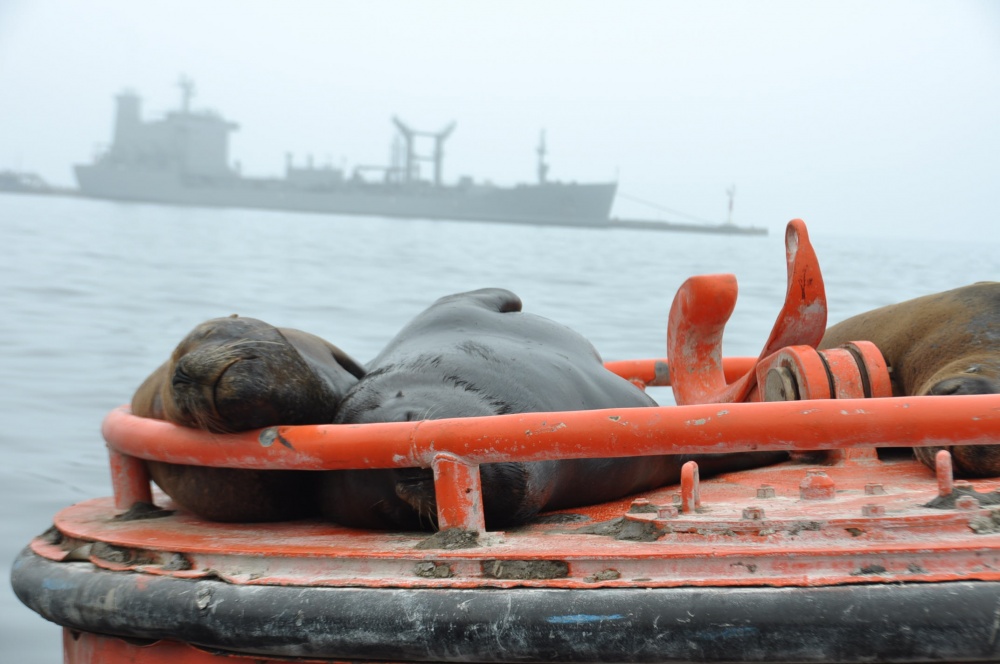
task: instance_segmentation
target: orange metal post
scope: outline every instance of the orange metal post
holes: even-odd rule
[[[456,527],[471,531],[484,532],[485,528],[480,474],[478,465],[467,463],[455,455],[443,453],[434,457],[433,466],[439,530]]]

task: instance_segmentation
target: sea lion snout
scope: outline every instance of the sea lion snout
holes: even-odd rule
[[[947,378],[933,384],[926,393],[930,395],[957,395],[990,394],[1000,393],[1000,381],[988,377],[975,375],[965,375]]]
[[[436,528],[437,522],[437,514],[436,497],[433,474],[430,469],[418,468],[407,468],[395,471],[396,478],[395,489],[396,496],[408,504],[421,519]]]

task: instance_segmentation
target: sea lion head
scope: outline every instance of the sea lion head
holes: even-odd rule
[[[361,372],[356,366],[341,369],[332,360],[319,367],[300,352],[286,334],[306,335],[296,331],[284,331],[257,319],[234,316],[209,320],[199,325],[177,346],[168,362],[161,391],[165,419],[184,425],[221,433],[248,430],[276,424],[321,423],[330,422],[345,388],[338,385],[337,369],[349,378],[354,371]]]
[[[1000,394],[1000,358],[992,358],[987,354],[974,354],[949,363],[935,373],[922,385],[917,394],[930,396]],[[971,477],[995,477],[1000,474],[1000,446],[990,445],[957,445],[946,448],[951,452],[956,475]],[[918,459],[931,468],[935,467],[935,454],[943,447],[916,447],[914,451]]]
[[[510,412],[510,405],[501,398],[492,395],[468,378],[435,371],[438,360],[430,355],[404,367],[390,365],[374,370],[344,398],[336,413],[335,422],[357,424],[414,421],[495,415]]]
[[[510,412],[509,404],[474,383],[467,377],[457,377],[433,368],[441,365],[440,357],[427,354],[401,365],[386,365],[368,374],[343,400],[334,419],[335,423],[361,424],[402,422],[496,415]],[[327,484],[324,502],[338,522],[361,527],[389,527],[436,528],[437,510],[433,471],[429,468],[402,468],[370,471],[353,471],[336,475]],[[517,476],[516,464],[490,464],[480,467],[485,489],[493,476]],[[366,511],[342,508],[348,505],[365,505]]]
[[[334,422],[358,424],[400,422],[494,415],[505,411],[503,404],[489,396],[467,380],[432,370],[440,364],[440,358],[426,354],[402,366],[386,365],[370,373],[344,399],[335,416]],[[340,520],[351,525],[383,527],[399,524],[415,528],[436,527],[437,511],[433,472],[430,468],[402,468],[384,470],[357,472],[341,475],[329,494],[328,504],[339,505],[347,502],[345,492],[350,493],[351,503],[357,504],[359,497],[372,493],[371,499],[363,498],[361,502],[370,503],[368,512],[360,522],[356,513],[349,515],[341,513]]]
[[[1000,393],[1000,360],[986,356],[980,357],[972,356],[963,358],[947,365],[932,376],[917,393],[926,395],[960,395]]]

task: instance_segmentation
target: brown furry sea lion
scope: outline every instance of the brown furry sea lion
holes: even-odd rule
[[[595,348],[579,334],[550,320],[521,311],[521,300],[512,292],[500,289],[485,289],[443,297],[409,323],[368,366],[369,373],[345,396],[335,418],[336,423],[373,423],[536,412],[654,406],[655,402],[636,386],[605,369]],[[691,458],[698,460],[703,474],[736,470],[785,459],[785,453],[634,457],[486,464],[480,467],[486,525],[492,529],[524,523],[542,511],[604,502],[678,481],[682,463]],[[321,495],[324,514],[340,524],[362,527],[387,528],[419,528],[433,525],[436,509],[431,469],[413,469],[326,472]]]
[[[196,327],[176,348],[169,359],[142,383],[132,399],[133,414],[220,433],[242,431],[280,424],[315,424],[331,422],[341,398],[365,372],[359,364],[338,348],[316,336],[298,330],[274,327],[260,320],[235,316],[210,320]],[[312,489],[316,475],[303,471],[259,471],[177,465],[159,462],[147,462],[152,479],[178,503],[203,518],[220,521],[269,521],[297,518],[317,511]]]
[[[879,348],[891,369],[894,396],[951,395],[1000,393],[1000,282],[980,282],[972,285],[887,306],[850,318],[828,329],[819,347],[830,348],[852,340],[869,340]],[[979,477],[1000,475],[1000,446],[955,446],[950,448],[956,474]],[[934,468],[934,454],[942,448],[927,447],[914,449],[917,457],[929,467]]]

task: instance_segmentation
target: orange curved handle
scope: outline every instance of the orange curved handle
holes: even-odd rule
[[[671,381],[677,405],[687,405],[701,403],[742,402],[753,398],[757,385],[756,371],[751,370],[731,384],[726,383],[722,367],[722,338],[725,325],[734,310],[738,290],[736,278],[732,274],[694,276],[682,284],[672,304],[668,321],[667,352],[671,368]],[[785,300],[758,360],[762,360],[786,346],[802,345],[815,347],[821,340],[826,329],[827,309],[824,283],[816,254],[810,242],[805,224],[801,219],[794,219],[788,223],[785,236],[787,272],[787,286]]]

